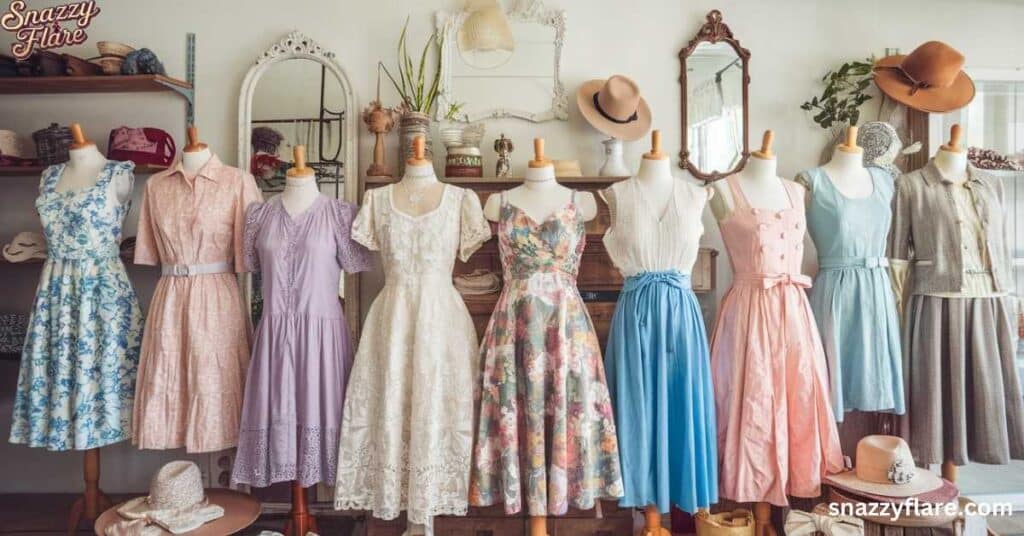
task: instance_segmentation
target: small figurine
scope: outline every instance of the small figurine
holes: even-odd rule
[[[514,146],[511,140],[505,137],[503,133],[494,141],[494,150],[498,153],[498,157],[496,165],[496,176],[499,178],[509,177],[511,173],[510,154],[514,149]]]
[[[379,101],[374,100],[363,110],[362,118],[371,133],[375,134],[374,157],[366,172],[367,176],[392,176],[391,170],[386,166],[384,148],[384,137],[388,134],[395,124],[398,114],[394,109],[382,107]]]

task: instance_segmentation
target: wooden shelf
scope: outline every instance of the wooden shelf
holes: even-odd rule
[[[0,78],[0,94],[12,95],[19,94],[43,94],[155,92],[170,91],[180,93],[192,91],[192,87],[188,82],[160,75],[116,75],[112,76],[67,76],[31,77],[18,77]]]
[[[38,165],[40,166],[0,166],[0,177],[20,177],[39,176],[47,166]],[[169,166],[158,166],[146,164],[147,165],[136,165],[134,173],[139,174],[151,174],[166,170]]]

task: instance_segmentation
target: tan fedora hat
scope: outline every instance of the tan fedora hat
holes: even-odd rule
[[[929,41],[919,46],[908,55],[892,55],[876,61],[874,69],[874,82],[884,94],[916,110],[941,113],[959,109],[971,102],[975,94],[975,84],[962,69],[965,60],[962,54],[947,44],[937,41]]]
[[[577,104],[584,118],[595,128],[606,135],[625,141],[632,141],[643,137],[649,130],[651,123],[651,112],[646,102],[641,96],[639,88],[633,80],[623,75],[614,75],[606,80],[596,79],[584,83],[577,92]]]
[[[854,492],[889,498],[903,498],[915,496],[938,490],[944,483],[941,478],[928,470],[915,467],[911,452],[906,442],[901,437],[882,435],[871,435],[863,438],[858,442],[856,452],[856,465],[853,470],[825,477],[826,483]]]

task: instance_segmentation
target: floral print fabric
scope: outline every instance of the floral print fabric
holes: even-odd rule
[[[469,501],[478,507],[502,502],[508,514],[520,512],[525,491],[528,514],[534,516],[565,514],[570,506],[582,509],[592,508],[598,498],[619,498],[623,492],[615,427],[597,336],[574,281],[585,242],[584,222],[574,201],[539,223],[503,199],[498,234],[505,284],[482,342],[483,376],[479,423]]]
[[[141,332],[141,310],[118,253],[123,221],[130,207],[116,198],[111,185],[116,183],[131,191],[133,163],[108,161],[96,183],[91,187],[63,192],[54,190],[66,165],[49,166],[43,173],[37,204],[48,246],[48,258],[44,264],[29,323],[15,399],[10,442],[57,451],[92,449],[121,441],[131,437],[131,417]]]

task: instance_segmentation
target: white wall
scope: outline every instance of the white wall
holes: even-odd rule
[[[549,0],[549,5],[568,11],[562,78],[572,93],[585,80],[623,72],[640,83],[654,113],[654,127],[662,129],[665,148],[674,155],[679,146],[679,97],[677,52],[694,34],[709,9],[718,8],[744,46],[751,51],[751,138],[757,142],[763,129],[774,128],[781,175],[788,177],[815,164],[826,139],[798,105],[820,90],[819,81],[825,70],[847,60],[882,54],[886,46],[909,50],[926,39],[945,40],[963,52],[973,67],[1004,67],[1024,64],[1024,41],[1018,36],[1024,17],[1024,3],[1008,0],[864,0],[854,3],[831,0],[648,0],[629,2],[614,0]],[[376,88],[376,60],[394,61],[394,46],[406,14],[410,16],[411,44],[421,43],[432,27],[434,10],[458,7],[458,1],[341,0],[241,1],[180,0],[173,2],[146,0],[98,0],[102,11],[89,29],[90,43],[106,38],[154,49],[173,75],[184,77],[185,32],[197,33],[197,122],[203,137],[227,162],[234,162],[236,151],[237,96],[243,75],[261,52],[291,30],[299,29],[337,55],[365,105]],[[97,141],[105,141],[107,130],[119,124],[160,126],[183,138],[183,107],[169,95],[83,97],[59,96],[40,98],[3,96],[0,100],[0,127],[30,132],[52,121],[80,121]],[[601,138],[572,107],[569,121],[535,125],[513,120],[489,122],[487,141],[503,132],[517,143],[513,166],[520,171],[528,158],[529,139],[545,136],[550,156],[580,159],[585,173],[595,173],[602,157]],[[51,454],[3,444],[0,455],[7,469],[0,491],[74,490],[80,488],[79,458],[71,454]],[[141,490],[163,454],[139,455],[124,445],[107,450],[103,485],[110,491]],[[32,205],[34,179],[11,179],[0,201],[0,241],[7,241],[16,231],[35,226]],[[0,363],[0,432],[6,436],[15,363]],[[16,280],[19,294],[31,294],[32,278],[0,273],[7,280]],[[634,166],[646,148],[643,142],[627,145],[627,162]],[[721,249],[721,242],[713,222],[706,214],[707,244]],[[369,163],[372,139],[364,135],[360,141],[361,169]],[[728,266],[721,266],[719,282],[728,285]],[[3,31],[0,42],[5,50],[11,36]],[[79,49],[83,57],[95,54],[91,46]],[[493,155],[488,154],[484,165],[493,169]],[[30,1],[35,8],[52,2]],[[295,89],[315,93],[317,87]],[[389,153],[395,154],[393,133]]]

